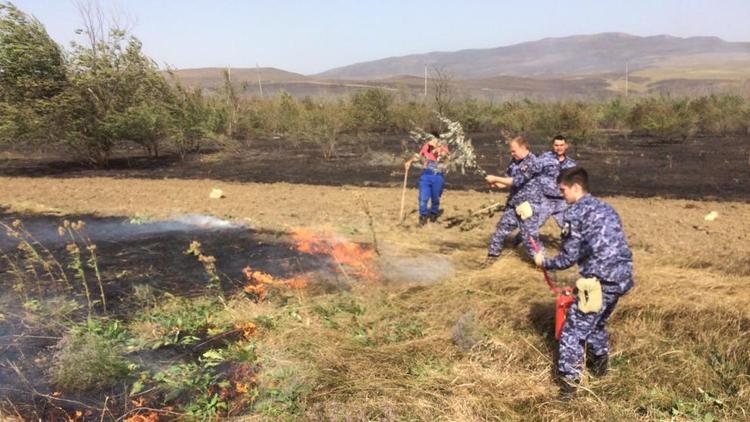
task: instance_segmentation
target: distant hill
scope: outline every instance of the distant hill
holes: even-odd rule
[[[257,84],[259,75],[262,83],[297,81],[304,81],[309,79],[303,75],[274,68],[265,67],[260,69],[252,68],[231,68],[230,76],[233,82],[244,82]],[[179,81],[188,86],[200,86],[206,88],[215,88],[219,86],[223,83],[223,73],[227,68],[194,68],[190,69],[178,69],[172,71]]]
[[[715,37],[698,37],[682,38],[665,35],[642,37],[619,33],[603,33],[594,35],[578,35],[560,38],[550,38],[503,47],[431,53],[388,58],[336,68],[314,75],[304,75],[273,68],[235,68],[231,71],[233,83],[246,95],[260,95],[259,73],[264,95],[273,95],[282,89],[297,97],[310,96],[340,96],[371,87],[381,88],[416,98],[423,94],[425,65],[430,69],[430,77],[435,75],[434,68],[450,75],[455,95],[493,100],[528,98],[544,100],[577,99],[601,99],[621,95],[625,89],[625,65],[629,69],[628,92],[632,94],[666,93],[678,95],[703,95],[715,92],[750,91],[750,42],[727,42]],[[223,83],[222,68],[179,69],[175,73],[185,85],[200,86],[210,93]]]
[[[560,38],[550,38],[508,46],[488,49],[474,49],[451,52],[436,52],[389,58],[354,64],[329,70],[312,76],[319,78],[354,79],[375,79],[404,74],[423,75],[425,67],[438,67],[451,74],[457,79],[479,79],[499,76],[550,77],[624,72],[626,61],[632,71],[658,66],[663,62],[689,61],[695,67],[730,60],[739,60],[750,66],[750,43],[727,42],[715,37],[699,37],[681,38],[665,35],[642,37],[619,33],[603,33],[594,35],[578,35]]]

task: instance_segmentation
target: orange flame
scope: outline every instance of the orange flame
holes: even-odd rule
[[[255,335],[257,331],[257,327],[255,323],[251,322],[245,322],[243,323],[236,323],[235,326],[236,329],[242,332],[242,338],[245,340],[249,340]]]
[[[295,241],[297,250],[303,253],[329,256],[340,267],[337,269],[343,272],[345,267],[349,268],[352,274],[360,278],[371,280],[376,278],[376,273],[373,268],[374,252],[355,243],[338,239],[333,236],[327,236],[319,235],[308,229],[298,228],[292,230],[292,237]]]
[[[148,412],[141,414],[137,414],[126,419],[125,418],[125,422],[159,422],[159,414],[155,412],[151,411],[152,412]]]
[[[249,283],[242,289],[248,294],[255,297],[257,303],[266,298],[268,286],[279,287],[283,287],[291,289],[302,289],[308,286],[308,279],[304,275],[286,279],[276,279],[269,274],[259,271],[255,271],[249,265],[243,269],[243,273]]]

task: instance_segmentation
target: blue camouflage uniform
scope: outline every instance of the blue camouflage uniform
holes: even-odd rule
[[[614,209],[606,203],[587,194],[564,211],[562,233],[562,249],[558,256],[544,260],[543,268],[552,270],[569,268],[577,262],[580,275],[587,278],[595,277],[600,281],[602,289],[602,310],[597,313],[583,313],[579,311],[575,302],[568,310],[567,317],[560,336],[558,370],[563,377],[570,381],[579,381],[581,377],[584,354],[583,344],[587,342],[590,352],[597,356],[607,356],[609,351],[606,323],[621,296],[630,290],[633,285],[632,255],[627,243],[620,218]]]
[[[505,237],[518,227],[522,238],[531,256],[535,253],[529,239],[530,235],[541,248],[541,243],[539,239],[539,229],[541,222],[544,201],[539,177],[542,171],[542,163],[533,153],[529,153],[522,161],[513,159],[509,165],[505,175],[512,178],[512,183],[505,210],[497,224],[495,232],[489,242],[488,255],[495,257],[500,255]],[[533,212],[532,216],[525,221],[519,218],[515,211],[516,207],[526,201],[530,204]]]
[[[541,227],[552,216],[561,229],[563,225],[562,217],[567,205],[562,197],[558,186],[557,179],[561,171],[576,166],[576,162],[566,155],[563,161],[560,161],[557,154],[553,151],[548,151],[540,155],[539,159],[541,160],[543,169],[542,186],[545,199],[544,208],[542,212],[544,218],[541,222]]]

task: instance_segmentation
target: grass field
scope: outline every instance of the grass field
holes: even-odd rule
[[[54,179],[1,177],[0,203],[11,213],[32,214],[169,217],[187,213],[201,213],[252,224],[255,228],[284,233],[300,228],[335,234],[350,241],[372,245],[371,220],[381,254],[372,263],[381,276],[346,284],[346,288],[324,289],[314,285],[290,295],[271,295],[261,303],[231,297],[218,312],[217,318],[257,322],[253,361],[258,372],[239,420],[720,420],[748,420],[750,416],[750,311],[747,289],[750,281],[750,204],[739,202],[710,202],[660,199],[604,198],[621,213],[634,255],[636,286],[620,303],[610,325],[612,351],[610,375],[602,379],[585,379],[585,391],[571,402],[559,402],[554,381],[553,298],[521,249],[507,247],[501,260],[489,269],[478,269],[497,216],[466,232],[434,224],[418,229],[415,224],[416,190],[408,191],[407,225],[398,226],[400,189],[216,182],[209,180],[157,180],[97,178]],[[502,194],[447,191],[444,195],[445,219],[502,199]],[[554,250],[559,234],[551,221],[544,229],[544,240]],[[560,283],[575,280],[574,269],[556,274]],[[207,200],[211,188],[223,189],[225,199]],[[715,221],[703,220],[711,210],[720,213]],[[0,403],[9,415],[13,407]]]

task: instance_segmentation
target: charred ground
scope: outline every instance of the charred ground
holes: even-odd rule
[[[315,146],[291,143],[284,139],[262,139],[247,141],[240,147],[231,151],[208,151],[182,160],[172,155],[155,158],[145,158],[133,150],[118,152],[107,168],[97,170],[73,160],[56,158],[61,153],[33,154],[8,153],[0,162],[0,176],[53,177],[100,177],[170,179],[209,179],[226,181],[272,183],[281,182],[336,186],[341,185],[393,187],[400,186],[403,179],[402,158],[417,148],[406,135],[344,140],[335,157],[326,161]],[[642,197],[656,196],[686,199],[743,200],[750,196],[750,137],[700,137],[683,142],[665,142],[646,137],[609,136],[581,145],[573,145],[570,151],[572,157],[589,171],[595,181],[592,187],[594,194]],[[490,173],[504,171],[508,157],[505,145],[499,142],[495,134],[474,134],[472,138],[477,151],[479,165]],[[453,173],[447,177],[446,188],[457,190],[484,190],[481,178],[468,174]],[[540,152],[547,150],[546,141],[533,140],[533,151]],[[410,185],[415,186],[419,171],[411,170]]]

